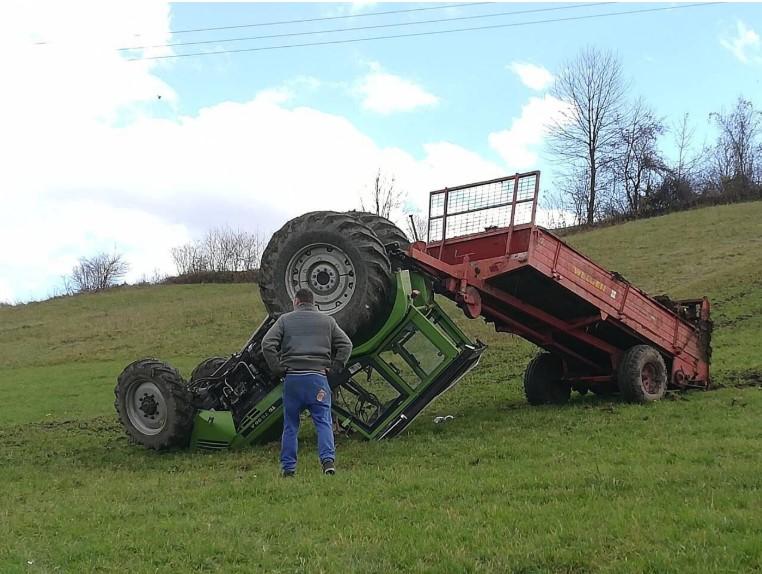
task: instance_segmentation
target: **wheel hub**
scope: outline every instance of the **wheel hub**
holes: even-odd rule
[[[356,285],[354,265],[344,251],[332,245],[326,244],[312,244],[301,249],[295,253],[287,266],[285,279],[288,293],[292,300],[300,288],[308,288],[314,295],[315,305],[319,310],[328,314],[335,313],[349,302],[354,294]]]
[[[659,390],[656,371],[654,367],[651,363],[645,364],[641,370],[641,383],[644,389],[650,394],[657,394]]]
[[[153,394],[144,393],[144,394],[140,399],[140,410],[143,411],[145,417],[146,416],[151,417],[156,415],[158,411],[158,404],[155,399]]]
[[[127,389],[126,412],[127,416],[134,427],[143,434],[152,435],[160,433],[166,424],[167,408],[163,394],[155,382],[147,380],[145,381],[137,381]]]

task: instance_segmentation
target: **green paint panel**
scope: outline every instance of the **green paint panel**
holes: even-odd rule
[[[236,431],[232,415],[229,411],[211,411],[203,410],[198,412],[195,418],[191,442],[191,448],[203,450],[217,450],[228,448],[236,436]]]

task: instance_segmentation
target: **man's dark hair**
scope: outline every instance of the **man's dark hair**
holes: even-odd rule
[[[310,304],[314,303],[314,297],[312,292],[306,288],[302,288],[296,292],[295,297],[300,303],[306,303]]]

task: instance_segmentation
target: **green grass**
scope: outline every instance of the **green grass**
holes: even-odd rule
[[[208,285],[126,288],[0,310],[0,463],[3,473],[0,506],[0,572],[524,572],[749,572],[762,570],[762,491],[762,389],[734,384],[762,379],[762,202],[697,210],[571,236],[570,243],[650,292],[684,296],[707,295],[712,299],[715,328],[713,374],[721,390],[681,394],[651,406],[635,406],[588,396],[574,398],[567,407],[529,408],[521,397],[520,376],[533,348],[515,337],[495,334],[484,323],[455,316],[462,326],[491,345],[478,370],[430,408],[399,439],[378,443],[339,439],[339,475],[329,479],[319,475],[312,429],[304,427],[299,477],[289,482],[278,478],[277,445],[238,452],[210,454],[183,452],[156,454],[128,444],[113,415],[113,384],[123,365],[141,356],[159,356],[188,373],[204,356],[236,351],[265,314],[254,288],[248,285]],[[431,420],[436,414],[454,414],[454,421],[436,426]]]

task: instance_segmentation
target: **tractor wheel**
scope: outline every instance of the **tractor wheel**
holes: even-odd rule
[[[406,234],[400,228],[387,218],[372,213],[356,211],[351,211],[346,213],[355,218],[372,230],[384,246],[385,245],[397,242],[402,250],[406,250],[410,245],[410,241]]]
[[[528,365],[524,375],[524,389],[526,398],[531,405],[554,404],[564,404],[570,399],[571,386],[561,380],[562,374],[562,366],[559,358],[549,353],[542,353],[533,359]]]
[[[154,359],[145,359],[129,364],[119,376],[115,391],[115,406],[120,420],[127,433],[132,439],[148,448],[163,450],[187,445],[190,439],[195,411],[191,403],[191,396],[180,374],[173,367]]]
[[[636,345],[626,351],[622,357],[618,368],[617,379],[618,385],[622,395],[628,402],[643,403],[659,400],[664,396],[667,386],[667,372],[665,363],[660,353],[650,345]]]
[[[260,294],[269,314],[277,316],[291,309],[296,290],[306,288],[313,292],[317,309],[334,317],[338,324],[357,344],[372,335],[385,320],[391,302],[392,274],[390,262],[382,243],[371,229],[350,215],[334,212],[311,212],[291,220],[273,235],[262,256],[260,280]]]
[[[228,360],[223,357],[211,357],[203,361],[198,365],[195,368],[191,373],[190,382],[213,375],[216,370]]]

